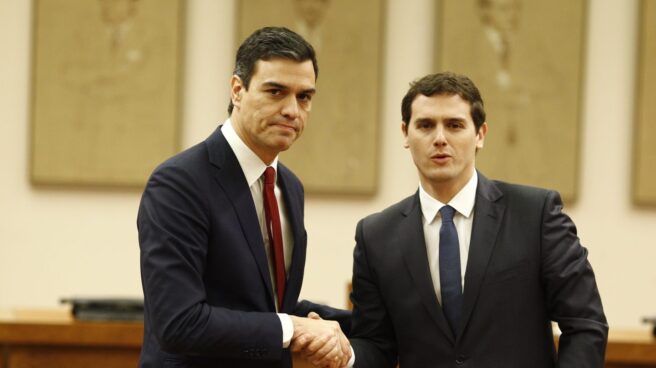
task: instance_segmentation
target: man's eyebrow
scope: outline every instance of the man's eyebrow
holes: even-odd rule
[[[289,87],[274,81],[267,81],[262,84],[263,87],[268,88],[274,88],[284,90],[289,90]],[[307,89],[303,90],[299,93],[305,94],[308,94],[312,95],[316,93],[316,88],[309,88]]]
[[[451,122],[461,122],[466,121],[466,118],[459,116],[455,116],[447,118],[444,120]]]
[[[418,123],[434,123],[435,121],[435,119],[428,117],[419,117],[413,122]]]
[[[262,85],[266,87],[271,87],[279,89],[288,89],[288,87],[279,83],[272,81],[267,81],[266,83],[265,81]]]

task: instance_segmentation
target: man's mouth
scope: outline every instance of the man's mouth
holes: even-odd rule
[[[431,156],[431,160],[438,163],[444,163],[448,161],[451,157],[450,155],[446,154],[436,154]]]
[[[288,124],[280,123],[274,123],[273,126],[286,130],[292,132],[298,132],[298,128],[296,126]]]

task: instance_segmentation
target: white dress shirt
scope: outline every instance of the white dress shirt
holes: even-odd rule
[[[265,244],[269,244],[268,235],[264,213],[263,196],[263,174],[267,166],[261,160],[241,139],[237,134],[229,118],[220,129],[229,145],[235,154],[245,176],[251,192],[260,224],[261,231]],[[290,224],[286,217],[286,210],[280,189],[276,180],[274,192],[278,202],[283,236],[283,247],[286,271],[289,270],[293,248],[293,237]],[[283,348],[288,348],[291,342],[294,330],[293,324],[289,315],[282,313],[278,313],[281,322],[283,333]],[[276,294],[273,267],[273,259],[270,253],[270,247],[265,246],[266,253],[269,263],[269,270],[273,291],[274,299]],[[354,363],[355,356],[351,347],[352,356],[347,366],[352,367]],[[277,177],[277,169],[278,157],[269,165],[276,169],[276,179]],[[274,305],[278,303],[275,300]]]
[[[448,204],[456,210],[453,221],[458,235],[460,252],[462,289],[464,292],[464,278],[468,256],[474,213],[473,214],[478,179],[476,170],[467,183],[452,199]],[[442,223],[441,216],[438,216],[440,209],[445,205],[428,194],[420,184],[419,189],[419,196],[422,213],[422,221],[431,275],[436,295],[440,303],[442,302],[439,272],[439,231]],[[352,368],[356,359],[354,352],[347,368]]]
[[[273,292],[274,304],[277,308],[275,277],[273,269],[273,258],[270,253],[269,240],[264,211],[263,196],[263,175],[267,166],[242,140],[237,134],[229,118],[221,127],[221,131],[230,147],[233,151],[243,172],[251,192],[265,246],[265,251],[268,259],[270,276]],[[280,188],[276,180],[274,192],[278,203],[283,241],[283,249],[286,273],[289,269],[293,248],[293,237],[291,227],[286,215],[287,212]],[[278,313],[283,329],[283,348],[289,347],[293,334],[293,324],[288,314]],[[277,179],[277,169],[278,157],[269,165],[275,169]]]
[[[465,186],[454,196],[448,204],[456,210],[453,221],[458,235],[460,254],[462,290],[464,291],[464,282],[474,214],[473,208],[474,208],[477,184],[478,180],[477,172],[475,172]],[[441,304],[441,294],[439,264],[439,234],[442,221],[439,211],[445,204],[430,196],[420,185],[419,190],[419,196],[422,212],[422,220],[427,252],[431,275],[436,295]]]

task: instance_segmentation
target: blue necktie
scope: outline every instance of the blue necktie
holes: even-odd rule
[[[442,224],[440,229],[439,252],[439,265],[440,281],[442,301],[442,308],[454,334],[457,336],[460,321],[462,305],[462,293],[461,274],[460,257],[458,235],[453,220],[455,209],[447,205],[440,208],[440,212],[442,219]]]

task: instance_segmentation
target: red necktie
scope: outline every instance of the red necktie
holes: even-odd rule
[[[266,222],[270,248],[270,253],[273,258],[273,263],[278,305],[279,309],[282,308],[283,297],[285,289],[286,275],[283,248],[282,232],[278,206],[274,191],[275,183],[275,169],[271,167],[267,167],[264,174],[264,205]]]

